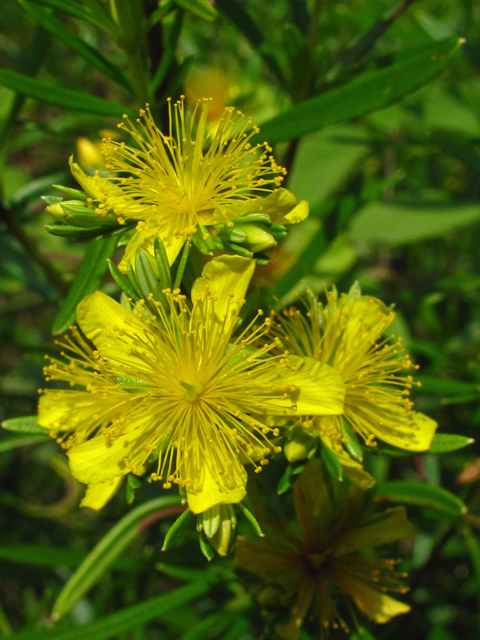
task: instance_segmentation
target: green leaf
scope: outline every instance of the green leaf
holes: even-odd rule
[[[446,396],[464,396],[480,392],[480,385],[461,381],[438,378],[432,376],[416,375],[415,380],[421,383],[421,392],[424,393]]]
[[[44,435],[15,436],[11,437],[3,438],[0,441],[0,453],[2,452],[9,451],[13,449],[40,443],[45,442],[48,437],[48,433]]]
[[[362,625],[358,628],[358,632],[350,636],[350,640],[376,640],[376,638],[371,634],[369,630]]]
[[[12,640],[86,640],[105,640],[119,636],[127,631],[134,629],[159,617],[165,613],[177,608],[206,593],[211,585],[206,581],[195,581],[164,594],[124,609],[89,624],[72,629],[66,629],[54,631],[43,631],[35,632],[31,630],[12,635]]]
[[[370,72],[341,87],[327,92],[317,97],[304,101],[263,124],[260,135],[262,140],[267,140],[270,144],[294,139],[336,123],[347,121],[386,107],[426,84],[443,71],[462,43],[458,38],[449,38],[425,47],[420,51],[413,53],[409,57],[386,68]],[[219,5],[222,9],[224,4],[230,4],[231,0],[222,0]]]
[[[418,451],[409,451],[402,449],[383,443],[376,447],[363,447],[363,452],[367,454],[383,456],[398,457],[407,457],[427,455],[434,455],[452,452],[463,448],[475,442],[474,439],[459,435],[453,434],[435,434],[430,449],[426,451],[416,452]]]
[[[22,544],[18,545],[10,545],[0,546],[0,559],[27,565],[34,565],[50,567],[64,566],[75,569],[86,559],[87,553],[83,551],[67,549],[35,544]],[[111,569],[121,571],[137,571],[145,569],[146,559],[142,558],[128,557],[122,556],[112,564]]]
[[[91,22],[92,18],[91,12],[80,3],[75,0],[34,0],[36,3],[50,8],[59,10],[75,17],[81,19]]]
[[[463,448],[475,442],[475,440],[461,435],[451,434],[436,434],[433,439],[430,449],[426,454],[440,454],[452,452]]]
[[[0,83],[13,90],[36,100],[67,109],[100,115],[121,117],[125,113],[136,118],[136,113],[130,109],[119,104],[56,85],[37,80],[11,70],[0,69]]]
[[[180,7],[189,11],[195,15],[205,20],[210,22],[214,22],[218,20],[219,16],[218,11],[211,5],[205,0],[175,0],[175,4],[176,4]]]
[[[187,239],[181,254],[180,259],[178,263],[178,267],[176,272],[174,286],[173,284],[173,289],[176,289],[180,287],[182,282],[183,277],[187,263],[191,246],[191,240]]]
[[[216,0],[215,3],[246,37],[253,47],[255,51],[258,51],[279,81],[282,87],[286,88],[287,84],[280,66],[273,51],[266,41],[262,32],[243,7],[237,0]]]
[[[23,433],[41,435],[48,435],[48,431],[38,425],[37,416],[32,416],[22,417],[5,420],[1,423],[1,428],[19,433]]]
[[[74,32],[66,27],[64,23],[55,18],[54,15],[29,0],[20,0],[21,6],[37,19],[40,24],[58,39],[63,42],[86,60],[91,65],[100,71],[106,76],[126,89],[133,94],[133,89],[130,82],[127,78],[119,69],[92,47],[79,38]]]
[[[82,263],[67,297],[64,301],[59,312],[54,321],[52,329],[52,334],[61,334],[68,330],[76,321],[76,307],[84,297],[93,292],[98,288],[104,276],[107,269],[107,258],[111,257],[116,247],[116,238],[94,240],[86,249]]]
[[[442,237],[451,231],[471,224],[480,220],[480,204],[445,205],[421,203],[417,204],[397,204],[378,202],[371,202],[358,212],[353,219],[349,229],[349,235],[352,241],[378,246],[392,246],[421,241],[435,237]]]
[[[398,502],[404,504],[409,504],[438,510],[451,517],[459,517],[463,515],[467,512],[467,508],[461,499],[450,492],[443,488],[414,481],[393,481],[379,484],[376,489],[376,497],[382,502]]]
[[[180,504],[178,496],[164,496],[149,501],[132,510],[125,516],[104,536],[69,580],[58,597],[53,608],[52,618],[58,619],[67,613],[76,602],[78,602],[89,589],[98,582],[103,575],[139,534],[142,528],[142,521],[156,512],[164,510],[166,514],[170,513],[169,507],[175,507]]]

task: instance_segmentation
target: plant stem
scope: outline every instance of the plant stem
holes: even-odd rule
[[[9,636],[13,634],[13,631],[5,614],[3,610],[0,605],[0,635],[5,636]]]
[[[0,221],[6,225],[8,232],[18,240],[26,252],[40,267],[48,278],[52,285],[63,295],[68,294],[69,285],[63,281],[59,272],[55,269],[47,258],[39,251],[35,242],[25,232],[20,224],[13,217],[11,211],[6,208],[0,203]]]

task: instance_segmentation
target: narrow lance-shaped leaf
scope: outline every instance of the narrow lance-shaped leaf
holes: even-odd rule
[[[396,502],[404,504],[410,504],[434,509],[438,510],[451,517],[459,517],[463,515],[467,512],[467,508],[462,500],[447,490],[439,487],[413,481],[392,481],[382,483],[377,486],[376,493],[377,499],[383,502]]]
[[[1,424],[1,428],[11,431],[28,434],[42,435],[46,435],[46,430],[38,425],[36,414],[35,416],[31,416],[15,418],[4,420]]]
[[[86,640],[107,640],[114,637],[118,637],[131,629],[135,629],[155,619],[168,612],[178,608],[197,597],[206,593],[211,585],[206,581],[195,581],[168,592],[137,604],[100,619],[90,624],[71,629],[65,629],[54,631],[43,631],[35,632],[31,630],[12,635],[12,640]]]
[[[463,41],[456,38],[449,38],[423,48],[406,59],[381,70],[370,72],[353,80],[344,86],[327,92],[317,97],[305,101],[287,110],[261,126],[261,138],[273,143],[294,139],[331,125],[358,117],[386,107],[426,84],[444,70],[452,57],[458,50]],[[229,0],[222,0],[222,5]]]
[[[40,24],[58,39],[63,42],[86,60],[91,65],[99,70],[106,76],[133,93],[133,89],[130,82],[127,78],[119,69],[103,56],[95,49],[86,43],[60,21],[52,14],[38,6],[36,3],[29,0],[20,0],[22,7],[28,11],[31,15],[37,19]]]
[[[67,109],[86,112],[98,115],[120,117],[125,113],[132,116],[137,116],[132,110],[117,103],[52,84],[37,80],[11,70],[0,69],[0,83],[11,89],[36,100]]]
[[[87,248],[85,252],[82,264],[78,272],[74,282],[58,314],[53,323],[52,332],[56,334],[64,333],[76,320],[76,307],[84,297],[97,289],[101,282],[107,269],[107,258],[111,257],[116,247],[116,238],[109,238],[94,241]]]
[[[139,523],[144,519],[154,513],[164,509],[164,515],[170,515],[172,506],[176,510],[179,504],[179,498],[175,496],[164,496],[149,501],[132,510],[109,531],[96,546],[66,584],[54,605],[52,616],[58,619],[67,613],[71,608],[104,574],[113,563],[137,537],[139,532]]]

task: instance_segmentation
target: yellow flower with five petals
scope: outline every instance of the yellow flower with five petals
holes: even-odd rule
[[[87,176],[77,164],[70,160],[72,174],[95,204],[98,215],[116,214],[121,225],[128,220],[138,220],[137,231],[128,243],[120,268],[125,271],[139,245],[153,253],[153,243],[158,233],[165,246],[170,264],[175,260],[187,238],[198,230],[205,232],[210,225],[223,224],[232,225],[231,221],[253,213],[266,215],[271,223],[286,225],[302,221],[309,214],[307,201],[297,201],[289,191],[280,187],[286,170],[278,165],[267,142],[254,145],[249,140],[260,131],[244,114],[232,107],[227,107],[215,127],[208,127],[207,121],[210,99],[200,100],[192,112],[185,111],[183,96],[172,108],[169,100],[169,131],[165,135],[155,124],[148,105],[140,111],[140,117],[133,124],[127,116],[118,126],[129,132],[135,143],[135,148],[107,137],[103,141],[103,153],[108,173],[106,177],[97,171],[94,176]]]
[[[429,450],[437,426],[436,422],[425,415],[414,410],[409,391],[415,383],[409,372],[416,369],[403,348],[400,339],[392,340],[393,336],[384,337],[385,332],[396,314],[378,299],[368,296],[361,296],[358,291],[348,295],[342,294],[339,298],[333,290],[327,294],[327,303],[324,307],[309,291],[305,314],[294,306],[279,313],[273,312],[267,322],[270,326],[270,335],[277,337],[295,354],[309,357],[332,366],[341,376],[346,386],[345,410],[344,415],[316,417],[302,421],[305,436],[315,431],[321,438],[324,445],[333,451],[350,479],[364,489],[371,487],[375,481],[363,468],[361,460],[353,458],[345,446],[348,442],[346,430],[351,429],[362,438],[367,446],[376,447],[376,438],[396,447],[413,452]]]
[[[267,463],[270,452],[281,450],[271,440],[279,435],[278,428],[268,426],[269,416],[302,415],[334,415],[342,413],[345,387],[340,377],[330,366],[284,352],[272,357],[270,352],[281,344],[278,338],[256,349],[253,344],[265,335],[265,326],[247,335],[248,329],[236,338],[232,337],[255,264],[253,260],[236,256],[223,256],[210,261],[192,288],[191,305],[179,291],[166,291],[167,307],[156,301],[157,315],[153,317],[141,303],[132,312],[99,291],[86,297],[77,307],[78,325],[94,347],[75,329],[73,338],[64,339],[64,361],[54,359],[45,369],[47,380],[62,380],[77,388],[65,390],[46,390],[40,399],[39,421],[67,450],[73,475],[90,486],[85,504],[101,506],[114,492],[121,477],[131,472],[141,475],[153,464],[152,480],[162,480],[166,489],[175,483],[185,488],[190,509],[196,514],[218,504],[240,502],[245,495],[246,473],[242,463],[252,462],[258,471]]]

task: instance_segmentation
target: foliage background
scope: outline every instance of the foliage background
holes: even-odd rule
[[[267,305],[273,293],[289,301],[303,278],[315,292],[334,284],[343,292],[357,279],[363,290],[397,307],[394,329],[420,367],[421,389],[415,392],[416,407],[438,421],[440,431],[476,438],[480,423],[480,281],[478,241],[480,230],[480,6],[472,0],[447,3],[436,0],[327,2],[297,0],[266,2],[221,0],[214,8],[203,0],[145,1],[143,9],[151,28],[145,31],[144,65],[134,18],[123,24],[122,36],[113,42],[109,3],[100,0],[3,0],[0,36],[0,174],[2,232],[0,238],[1,419],[35,414],[44,354],[53,350],[52,323],[81,263],[84,246],[47,234],[42,226],[49,222],[39,195],[55,195],[52,182],[73,186],[67,162],[81,137],[99,141],[101,130],[114,128],[125,107],[137,109],[147,98],[147,72],[154,81],[152,99],[161,116],[166,97],[215,95],[215,105],[234,104],[264,126],[265,138],[274,142],[276,157],[289,167],[288,189],[310,202],[311,216],[272,254],[273,264],[258,269],[257,278]],[[0,636],[23,631],[25,638],[43,638],[53,603],[72,572],[117,521],[131,510],[123,491],[99,514],[77,509],[82,490],[71,477],[64,458],[54,443],[38,435],[0,434]],[[263,616],[248,595],[247,583],[230,572],[230,561],[216,559],[206,568],[192,527],[180,546],[162,555],[160,551],[171,516],[135,534],[132,546],[56,626],[70,637],[70,630],[143,602],[148,609],[112,637],[109,626],[87,637],[133,639],[260,638]],[[476,444],[460,451],[412,458],[369,456],[366,465],[377,480],[415,480],[456,493],[468,506],[467,518],[413,504],[408,509],[418,534],[399,549],[410,576],[412,613],[383,627],[367,625],[373,638],[442,640],[479,637],[480,550],[478,536],[480,493],[477,482],[458,484],[456,478],[479,452]],[[383,70],[389,78],[360,87],[353,100],[339,93],[328,109],[325,103],[288,114],[293,105],[350,86]],[[276,505],[275,487],[283,470],[280,465],[264,475],[264,489]],[[134,506],[157,496],[154,488],[145,483],[136,495]],[[422,54],[405,79],[397,66]],[[379,109],[407,82],[413,85],[390,106]],[[448,53],[433,72],[436,46]],[[204,587],[182,595],[180,585],[198,585],[199,576]],[[158,563],[193,570],[187,575],[161,568]],[[73,5],[81,16],[97,16],[96,24],[71,15]],[[115,295],[114,281],[105,277],[102,288]],[[284,112],[286,117],[276,129],[271,119]],[[19,73],[50,85],[31,85]],[[165,607],[148,599],[164,595]],[[108,103],[89,103],[91,97],[106,99]],[[122,0],[117,8],[138,6]],[[467,39],[460,51],[456,43],[459,37]]]

